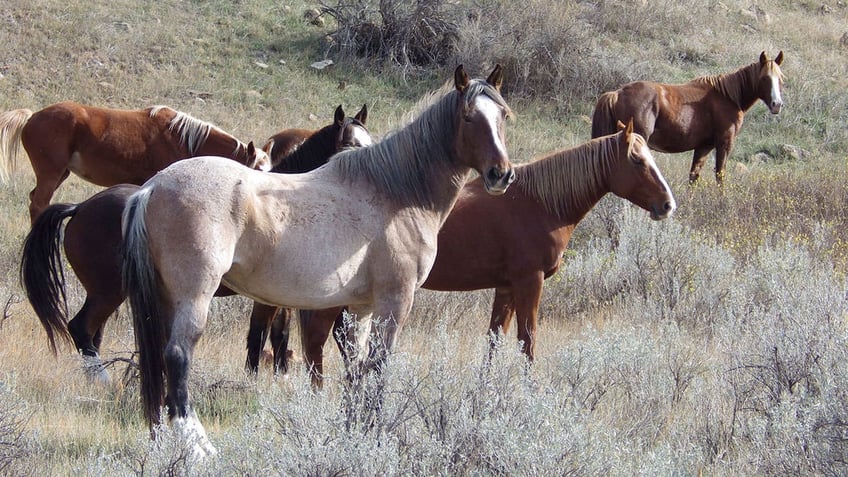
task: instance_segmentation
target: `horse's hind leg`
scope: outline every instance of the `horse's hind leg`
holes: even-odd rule
[[[699,178],[701,171],[712,148],[701,147],[694,150],[692,163],[689,175],[689,183],[692,184],[696,182]]]
[[[36,187],[29,193],[30,203],[29,210],[32,223],[49,204],[55,191],[70,175],[70,170],[64,169],[62,173],[58,176],[50,174],[46,175],[36,170]]]
[[[176,308],[175,318],[171,330],[171,335],[164,351],[165,368],[167,380],[167,394],[166,401],[169,417],[175,429],[195,445],[194,452],[199,455],[214,454],[216,450],[209,440],[195,412],[191,407],[188,389],[188,375],[195,346],[201,335],[206,323],[208,306],[210,299],[196,301],[196,306],[188,305]]]
[[[120,293],[116,300],[101,300],[87,296],[82,308],[68,324],[68,328],[77,349],[87,360],[87,364],[90,377],[99,382],[109,383],[110,378],[100,362],[99,351],[105,323],[110,315],[113,314],[124,298]]]

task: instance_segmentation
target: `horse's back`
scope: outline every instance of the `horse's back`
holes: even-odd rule
[[[269,138],[262,149],[271,157],[272,167],[278,165],[282,159],[291,154],[313,134],[315,130],[295,128],[280,131]]]
[[[373,217],[382,215],[369,199],[372,195],[358,193],[355,187],[345,187],[335,170],[326,167],[305,174],[268,174],[251,170],[224,158],[200,157],[178,162],[159,173],[143,187],[151,189],[146,217],[153,253],[158,263],[175,269],[164,274],[177,282],[177,277],[185,272],[176,268],[200,267],[199,274],[211,269],[213,275],[220,273],[226,285],[237,292],[265,303],[298,306],[331,306],[362,302],[366,281],[364,277],[370,245],[385,231]]]

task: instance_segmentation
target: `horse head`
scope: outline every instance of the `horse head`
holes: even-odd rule
[[[773,60],[769,59],[764,50],[759,57],[760,71],[757,87],[758,96],[768,107],[772,114],[778,114],[782,108],[783,102],[782,98],[783,76],[780,67],[783,60],[783,53],[781,50]]]
[[[341,104],[335,109],[334,120],[335,125],[339,130],[336,141],[337,150],[341,150],[349,148],[366,147],[372,145],[373,141],[367,128],[365,125],[368,113],[367,105],[363,105],[362,109],[352,118],[346,117]]]
[[[454,80],[456,89],[459,93],[459,104],[456,121],[456,136],[454,146],[454,154],[461,161],[481,174],[487,192],[494,195],[503,194],[515,178],[515,173],[509,159],[505,144],[504,123],[511,113],[500,93],[503,78],[501,65],[497,65],[485,81],[471,80],[461,65],[455,69]]]
[[[264,171],[270,171],[272,166],[269,154],[264,150],[255,147],[251,140],[245,147],[246,155],[244,162],[245,165],[253,169]]]
[[[652,219],[659,220],[669,217],[676,208],[676,203],[670,188],[658,168],[646,141],[644,137],[633,131],[633,119],[625,125],[619,121],[618,125],[620,138],[618,142],[617,160],[609,180],[610,190],[615,194],[630,201],[648,211]]]

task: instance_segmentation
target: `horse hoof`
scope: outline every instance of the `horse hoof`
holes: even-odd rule
[[[97,384],[106,386],[111,385],[112,382],[110,374],[106,371],[105,367],[101,359],[97,356],[83,356],[83,369],[88,380]]]

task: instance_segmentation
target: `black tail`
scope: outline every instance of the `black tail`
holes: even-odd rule
[[[150,258],[147,233],[144,219],[146,207],[150,196],[150,189],[143,188],[129,198],[123,217],[123,266],[122,273],[124,289],[128,296],[132,312],[136,345],[139,356],[140,388],[144,415],[151,428],[159,422],[160,408],[163,402],[165,393],[164,370],[164,350],[166,333],[164,319],[160,312],[159,295],[157,289],[157,273]]]
[[[20,266],[20,277],[22,285],[35,312],[46,332],[52,352],[57,354],[56,336],[72,344],[72,339],[68,329],[68,309],[61,251],[63,239],[63,224],[65,219],[75,215],[79,205],[71,204],[55,204],[48,207],[35,221],[24,242]]]
[[[617,100],[617,93],[614,91],[602,93],[597,102],[593,113],[591,134],[593,139],[595,138],[617,133],[617,119],[614,114],[613,109]]]

